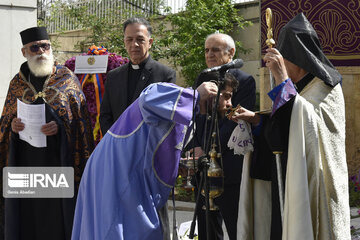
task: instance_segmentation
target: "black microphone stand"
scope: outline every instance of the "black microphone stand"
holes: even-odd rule
[[[209,213],[210,209],[209,204],[209,183],[208,170],[210,165],[209,158],[209,152],[212,135],[213,132],[216,131],[215,120],[217,116],[217,111],[219,104],[220,90],[224,83],[224,79],[227,69],[219,70],[219,76],[220,74],[218,85],[218,91],[216,96],[215,103],[212,107],[210,130],[207,137],[206,128],[204,136],[206,136],[205,155],[198,158],[198,171],[202,171],[202,174],[200,174],[200,179],[197,193],[194,213],[193,218],[190,229],[189,239],[194,239],[194,234],[195,228],[197,215],[200,205],[200,197],[202,189],[204,184],[205,205],[206,233],[207,239],[211,239],[209,234],[210,230],[210,222]]]

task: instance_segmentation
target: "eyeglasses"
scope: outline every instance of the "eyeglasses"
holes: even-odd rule
[[[45,50],[49,50],[51,45],[48,43],[44,43],[40,44],[35,44],[29,47],[30,51],[36,53],[34,52],[38,52],[40,49],[41,47],[45,52]]]

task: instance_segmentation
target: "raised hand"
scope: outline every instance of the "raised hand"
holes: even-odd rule
[[[218,89],[217,85],[215,83],[211,82],[203,82],[197,89],[197,90],[200,96],[200,113],[202,114],[206,113],[206,104],[208,100],[209,99],[215,96],[216,96]]]
[[[269,48],[265,50],[267,52],[264,57],[264,61],[266,65],[272,73],[275,79],[275,81],[276,85],[277,85],[284,81],[288,78],[288,73],[285,65],[283,56],[280,53],[276,48]]]

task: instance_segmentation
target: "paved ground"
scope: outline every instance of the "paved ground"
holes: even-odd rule
[[[194,213],[195,205],[196,204],[192,202],[188,202],[176,201],[175,205],[176,209],[176,220],[178,228],[180,227],[181,223],[192,221]],[[169,215],[170,225],[172,228],[173,220],[173,213],[172,208],[173,210],[173,205],[172,201],[168,201]],[[226,230],[225,226],[223,224],[224,236],[224,240],[229,240]]]
[[[359,232],[360,230],[360,217],[356,218],[352,218],[351,221],[351,227],[352,225],[355,229],[359,229]],[[359,216],[358,211],[357,213],[358,209],[359,208],[351,208],[351,215],[352,217],[357,216]],[[352,236],[352,240],[360,240],[360,232],[359,233],[357,236]]]
[[[176,211],[176,216],[177,226],[179,227],[181,223],[192,221],[194,212],[195,204],[193,203],[186,202],[176,201],[175,205],[177,210]],[[172,201],[168,201],[169,213],[170,222],[170,226],[172,226],[173,218],[173,210],[172,212],[173,206]],[[360,217],[358,218],[352,218],[351,221],[351,225],[355,227],[355,229],[360,229]],[[358,209],[356,208],[351,208],[351,216],[358,216]],[[224,240],[228,240],[229,239],[224,225],[223,227],[225,234]],[[359,232],[359,236],[354,236],[353,235],[352,240],[360,240],[360,234]]]

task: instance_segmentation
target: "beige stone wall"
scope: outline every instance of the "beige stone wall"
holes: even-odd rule
[[[353,175],[358,174],[360,167],[360,96],[360,66],[355,66],[353,67],[337,67],[337,70],[342,74],[343,78],[343,90],[345,102],[346,112],[346,151],[349,174],[349,177]],[[262,110],[267,109],[271,107],[271,101],[267,94],[270,89],[269,76],[269,72],[267,68],[260,68],[260,109]]]
[[[74,56],[76,56],[82,53],[82,52],[75,47],[79,42],[83,40],[88,36],[91,34],[85,30],[74,30],[72,31],[68,31],[64,33],[59,34],[59,33],[54,34],[50,34],[50,37],[52,44],[54,52],[54,55],[56,59],[60,64],[64,64],[66,60]]]

